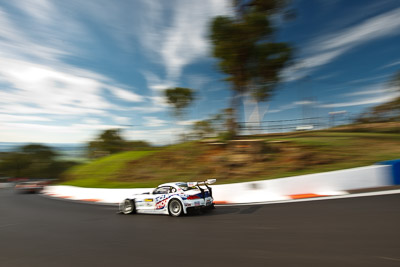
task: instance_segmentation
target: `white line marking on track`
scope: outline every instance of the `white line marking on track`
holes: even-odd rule
[[[400,261],[400,259],[387,257],[379,257],[379,258],[387,260],[396,261]]]

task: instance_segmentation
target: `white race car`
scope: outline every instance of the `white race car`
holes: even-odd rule
[[[214,206],[211,187],[208,185],[215,183],[216,179],[207,179],[209,180],[198,182],[183,182],[167,183],[159,185],[158,187],[151,192],[140,194],[136,194],[131,197],[124,200],[119,206],[119,212],[125,214],[141,213],[154,214],[168,214],[175,217],[188,213],[188,211],[198,209],[213,209]]]

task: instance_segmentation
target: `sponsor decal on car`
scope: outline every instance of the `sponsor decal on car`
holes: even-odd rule
[[[179,196],[179,194],[172,194],[170,195],[162,195],[155,198],[156,204],[156,209],[163,209],[166,205],[169,199],[174,196]]]
[[[168,198],[166,199],[165,199],[157,203],[156,204],[156,209],[161,209],[165,208],[166,203],[168,202]]]
[[[144,199],[145,202],[153,202],[153,199],[149,198],[148,199]]]

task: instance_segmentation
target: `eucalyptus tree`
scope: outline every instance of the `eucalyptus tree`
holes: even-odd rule
[[[194,90],[193,90],[189,88],[176,87],[174,88],[166,89],[165,92],[165,96],[167,100],[167,101],[174,109],[174,114],[178,119],[182,119],[183,115],[183,111],[195,100],[195,95]]]
[[[173,113],[177,120],[183,120],[184,114],[184,110],[187,108],[194,102],[195,98],[195,93],[193,89],[180,87],[176,87],[174,88],[166,89],[164,92],[168,104],[169,104],[173,107],[174,111]],[[185,134],[182,135],[185,136]]]
[[[218,16],[213,19],[210,29],[211,33],[210,38],[213,45],[213,56],[219,59],[218,68],[227,75],[226,81],[230,82],[233,93],[231,100],[231,107],[235,112],[236,117],[241,97],[249,94],[257,101],[267,101],[270,97],[272,92],[280,80],[280,72],[288,63],[291,57],[292,50],[288,44],[283,42],[276,42],[274,39],[274,34],[276,30],[272,22],[272,17],[284,8],[286,1],[280,0],[235,0],[232,2],[235,9],[235,16]],[[234,135],[237,130],[237,124],[234,120],[230,126],[230,130]]]

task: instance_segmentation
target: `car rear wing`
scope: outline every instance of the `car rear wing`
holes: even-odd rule
[[[200,187],[202,186],[206,186],[209,192],[211,197],[212,197],[212,191],[211,187],[208,186],[216,182],[216,179],[209,179],[204,181],[191,182],[187,182],[188,186],[191,187],[196,186],[201,191],[203,198],[205,197],[205,193],[203,188]]]
[[[190,187],[195,186],[199,186],[203,185],[207,186],[216,182],[216,179],[210,179],[203,181],[191,182],[187,182],[188,186]]]

